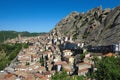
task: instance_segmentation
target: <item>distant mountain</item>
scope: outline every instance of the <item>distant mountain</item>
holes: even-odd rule
[[[88,45],[108,45],[120,42],[120,6],[119,6],[113,9],[109,9],[109,8],[102,10],[102,7],[98,7],[88,11],[89,12],[83,13],[73,12],[71,13],[59,22],[51,32],[51,33],[56,31],[57,35],[64,36],[72,36],[73,38],[73,40],[78,41],[84,42]]]
[[[26,37],[38,36],[43,34],[47,34],[45,32],[39,33],[31,33],[26,31],[22,32],[10,31],[0,31],[0,43],[8,39],[16,38],[18,35],[19,34],[21,34],[21,36]]]

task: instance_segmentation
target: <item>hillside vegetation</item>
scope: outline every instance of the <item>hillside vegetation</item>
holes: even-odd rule
[[[28,44],[21,44],[15,43],[17,44],[0,44],[0,70],[2,70],[11,63],[11,62],[17,55],[22,48],[23,47],[24,48],[28,47]]]
[[[27,32],[23,32],[9,31],[0,31],[0,43],[1,43],[6,40],[9,39],[10,39],[18,37],[18,34],[21,34],[21,36],[26,37],[38,36],[43,34],[47,34],[43,32],[44,33],[33,33]]]

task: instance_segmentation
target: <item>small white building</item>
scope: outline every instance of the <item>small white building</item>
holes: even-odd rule
[[[63,56],[71,56],[73,53],[72,54],[71,50],[63,50]]]
[[[60,71],[63,65],[68,64],[64,61],[59,61],[57,62],[56,62],[53,64],[57,66],[57,71]]]
[[[68,41],[68,37],[65,37],[65,41]]]

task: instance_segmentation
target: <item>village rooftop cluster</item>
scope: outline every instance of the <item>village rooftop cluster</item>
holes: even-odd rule
[[[12,63],[8,66],[2,71],[0,73],[0,80],[50,80],[52,75],[54,75],[56,71],[57,72],[61,72],[62,68],[63,69],[67,72],[67,74],[71,76],[74,75],[80,75],[87,76],[85,75],[89,72],[93,72],[98,69],[96,68],[95,68],[93,59],[94,55],[94,53],[87,52],[87,51],[84,47],[84,42],[75,42],[73,41],[71,36],[66,36],[62,37],[57,35],[57,32],[51,32],[53,33],[42,35],[43,36],[31,37],[21,37],[19,34],[18,38],[9,40],[5,42],[14,43],[29,43],[29,47],[24,49],[24,48],[19,52],[17,56]],[[101,53],[99,53],[95,55],[100,59],[105,56],[117,56],[117,54],[109,53],[108,53],[104,55]],[[85,55],[81,60],[80,55],[81,54],[82,54],[85,53]]]

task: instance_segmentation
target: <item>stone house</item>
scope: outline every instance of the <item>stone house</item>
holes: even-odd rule
[[[16,76],[10,73],[7,73],[4,78],[3,80],[16,80]]]
[[[68,75],[71,75],[73,72],[74,71],[73,66],[72,66],[68,64],[63,64],[62,66],[65,71],[66,71]]]
[[[72,54],[71,50],[63,50],[63,56],[71,56],[73,53]]]
[[[46,72],[46,70],[44,66],[41,66],[38,68],[38,72],[42,74],[44,72]]]
[[[64,59],[65,61],[72,65],[74,64],[74,57],[69,55],[67,56],[65,56]]]
[[[81,75],[86,76],[86,75],[89,71],[89,69],[87,68],[82,69],[78,70],[78,75],[81,76]]]
[[[17,59],[18,59],[19,62],[26,64],[26,62],[30,63],[32,59],[31,60],[31,55],[29,54],[19,54]]]
[[[53,58],[52,52],[50,51],[46,51],[43,53],[43,57],[47,60],[51,58]]]
[[[86,73],[87,73],[90,71],[88,70],[92,68],[91,64],[87,63],[82,62],[84,63],[80,63],[76,66],[78,66],[78,75],[84,75],[85,77]]]
[[[58,61],[54,63],[54,66],[53,66],[56,71],[61,71],[63,65],[68,64],[64,61]]]
[[[24,65],[19,65],[15,67],[15,71],[27,71],[28,69],[28,67]]]
[[[31,56],[32,58],[32,62],[38,62],[40,60],[40,56],[37,54],[35,54]]]

